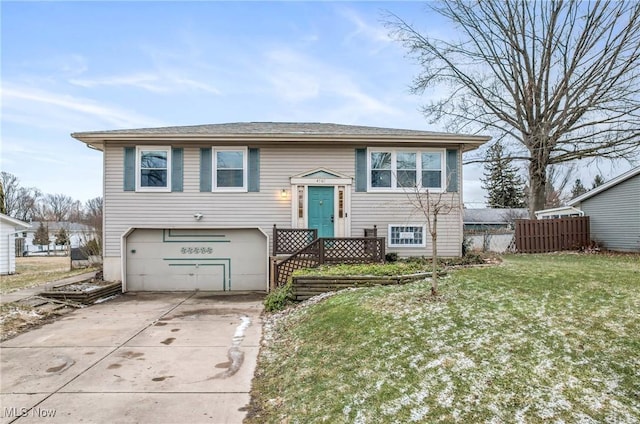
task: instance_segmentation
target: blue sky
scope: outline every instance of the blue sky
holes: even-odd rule
[[[68,136],[72,132],[96,130],[249,121],[312,121],[440,131],[444,129],[427,123],[418,108],[426,99],[410,94],[407,88],[418,69],[401,46],[390,38],[382,22],[385,9],[409,20],[417,20],[433,34],[448,34],[452,30],[426,14],[424,3],[410,2],[1,2],[2,94],[0,169],[18,176],[23,186],[34,186],[46,193],[63,193],[82,201],[102,195],[102,155]],[[481,207],[485,196],[480,187],[481,166],[465,167],[465,202],[471,207]]]

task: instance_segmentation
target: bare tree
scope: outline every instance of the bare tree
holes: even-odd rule
[[[93,228],[95,233],[84,235],[85,241],[85,248],[88,252],[87,253],[91,255],[100,255],[102,251],[102,240],[103,218],[103,197],[97,197],[87,201],[84,206],[83,223]]]
[[[102,229],[103,205],[103,197],[97,197],[87,201],[84,207],[83,222],[87,225],[91,226],[95,229]]]
[[[432,296],[437,296],[438,292],[438,252],[437,248],[438,230],[438,220],[440,216],[449,214],[455,210],[460,208],[460,204],[455,198],[456,193],[448,192],[434,192],[417,187],[411,192],[407,192],[409,202],[415,212],[422,214],[425,220],[427,228],[431,237],[432,280],[431,291]]]
[[[41,213],[41,218],[50,221],[59,222],[68,221],[74,210],[74,206],[76,203],[72,197],[62,194],[47,194],[42,202]]]
[[[19,179],[14,175],[10,173],[4,171],[0,173],[0,185],[1,183],[3,188],[4,194],[4,213],[10,216],[17,218],[15,214],[18,208],[18,193],[20,189]]]
[[[36,218],[38,202],[42,195],[38,189],[22,187],[18,178],[13,174],[6,172],[0,172],[0,181],[4,190],[4,205],[6,214],[20,220],[27,221]]]
[[[389,23],[393,33],[419,62],[421,69],[411,88],[420,95],[432,87],[451,87],[447,95],[424,106],[423,111],[432,122],[442,121],[455,131],[490,131],[520,147],[510,158],[528,161],[530,213],[544,208],[548,166],[587,158],[632,159],[640,155],[640,1],[551,1],[493,0],[473,2],[462,0],[445,0],[429,4],[431,10],[453,23],[461,39],[442,40],[427,36],[399,17],[390,14]]]
[[[553,165],[548,168],[548,175],[545,194],[545,208],[553,208],[561,206],[572,197],[567,193],[567,189],[570,182],[575,171],[575,166],[570,166],[564,170],[559,166]]]

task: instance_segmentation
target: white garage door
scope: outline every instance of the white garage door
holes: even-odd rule
[[[126,266],[127,272],[126,289],[130,291],[176,291],[203,290],[218,291],[267,290],[267,240],[265,235],[256,229],[136,229],[126,237]]]

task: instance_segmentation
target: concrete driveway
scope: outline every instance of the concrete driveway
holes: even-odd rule
[[[241,423],[246,414],[252,377],[255,369],[261,334],[262,294],[217,294],[205,292],[185,293],[128,293],[111,301],[75,311],[52,323],[18,336],[0,345],[1,381],[0,423],[77,423]]]

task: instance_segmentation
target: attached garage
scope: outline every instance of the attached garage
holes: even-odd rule
[[[125,270],[126,274],[125,291],[189,291],[193,290],[214,291],[237,291],[266,290],[268,283],[268,248],[266,235],[258,229],[137,229],[130,230],[122,242],[126,253]]]

